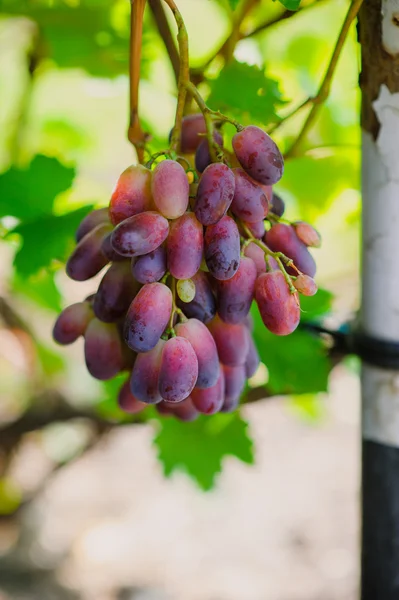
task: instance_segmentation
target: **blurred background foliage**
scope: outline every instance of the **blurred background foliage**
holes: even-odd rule
[[[114,427],[132,422],[116,407],[115,392],[121,380],[102,383],[94,381],[85,370],[81,343],[61,351],[51,340],[52,323],[60,309],[94,291],[95,283],[78,284],[67,279],[63,262],[73,247],[76,225],[90,209],[106,205],[118,176],[136,158],[127,140],[129,2],[125,0],[0,0],[0,236],[0,514],[12,513],[29,501],[32,491],[16,484],[10,475],[10,465],[26,435],[34,433],[36,446],[48,457],[53,470],[72,460]],[[211,108],[220,109],[243,122],[266,126],[280,121],[303,101],[317,93],[348,6],[347,0],[257,0],[179,0],[189,33],[192,70]],[[315,252],[318,265],[317,283],[325,289],[304,304],[303,321],[322,318],[333,308],[340,321],[357,305],[357,286],[359,191],[359,127],[358,50],[354,26],[344,47],[329,95],[313,128],[286,163],[285,175],[276,188],[286,201],[288,218],[310,220],[323,234],[323,248]],[[247,401],[282,394],[301,416],[311,421],[320,419],[330,371],[336,362],[325,341],[303,329],[284,339],[266,332],[254,310],[255,338],[264,364],[247,389]],[[255,457],[248,425],[239,414],[219,415],[188,424],[157,418],[151,410],[144,418],[154,420],[154,441],[166,475],[183,468],[204,489],[211,488],[227,454],[251,464]],[[146,9],[140,95],[142,120],[152,135],[151,149],[165,148],[175,113],[175,76],[150,10]],[[291,146],[309,109],[304,108],[278,128],[274,136],[284,151]],[[244,5],[251,9],[237,26],[237,16]],[[223,50],[232,38],[239,39],[233,52]],[[167,14],[173,32],[175,24]]]

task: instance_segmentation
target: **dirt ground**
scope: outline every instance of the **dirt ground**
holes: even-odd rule
[[[297,418],[281,397],[244,408],[256,443],[256,465],[251,467],[229,458],[214,492],[204,494],[182,473],[167,481],[163,476],[151,443],[152,432],[148,426],[119,429],[73,465],[61,470],[23,516],[23,535],[13,552],[0,563],[0,600],[309,600],[355,600],[358,574],[359,388],[357,376],[340,366],[332,375],[330,395],[320,398],[326,410],[322,421],[315,426]]]

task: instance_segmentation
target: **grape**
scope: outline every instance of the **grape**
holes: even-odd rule
[[[130,388],[129,379],[121,387],[119,391],[118,398],[118,402],[119,406],[124,412],[132,414],[136,414],[140,412],[145,409],[147,405],[139,400],[131,393]]]
[[[129,261],[113,263],[104,276],[95,295],[93,306],[94,312],[97,318],[105,322],[112,322],[116,321],[125,315],[132,300],[138,291],[140,286],[132,277]]]
[[[213,163],[206,168],[199,182],[194,210],[197,218],[203,225],[212,225],[217,223],[225,214],[229,208],[233,199],[235,186],[234,175],[231,169],[222,163]]]
[[[252,235],[254,237],[258,239],[262,239],[265,233],[265,225],[264,220],[262,220],[254,223],[250,223],[243,221],[243,224],[248,228]]]
[[[316,270],[315,261],[305,245],[297,236],[293,227],[282,223],[278,223],[271,228],[265,235],[265,239],[266,243],[271,250],[284,253],[289,258],[293,260],[295,267],[300,271],[314,278]],[[288,272],[295,275],[298,272],[294,269],[289,267]]]
[[[203,249],[203,228],[193,213],[187,213],[172,223],[171,223],[169,236],[167,240],[167,259],[168,269],[173,276],[178,279],[190,279],[199,269],[201,264]]]
[[[257,276],[257,269],[253,260],[244,256],[241,259],[239,267],[237,271],[233,277],[226,281],[220,281],[217,283],[218,297],[218,314],[224,322],[234,324],[242,322],[248,313],[254,296],[255,284]]]
[[[112,228],[110,224],[105,223],[97,226],[82,238],[72,253],[66,264],[66,272],[71,279],[78,281],[85,281],[95,276],[109,261],[102,252],[101,248],[104,237],[109,233]]]
[[[188,279],[184,280],[178,280],[177,283],[176,288],[178,296],[182,301],[182,302],[187,303],[192,302],[195,297],[196,292],[196,288],[194,283],[192,279]]]
[[[76,232],[75,238],[78,243],[87,233],[88,233],[96,227],[101,224],[110,222],[109,220],[108,209],[106,206],[105,208],[97,209],[92,211],[84,217],[79,226]]]
[[[56,342],[62,345],[67,345],[76,341],[79,337],[85,333],[87,327],[94,315],[90,302],[79,302],[65,308],[58,317],[53,329],[53,337]]]
[[[112,378],[118,374],[124,367],[125,363],[122,343],[117,326],[114,324],[105,323],[94,317],[89,324],[85,333],[85,339],[84,350],[87,369],[94,378],[101,380],[107,380]]]
[[[237,217],[247,222],[254,223],[261,221],[267,216],[268,210],[268,201],[261,187],[248,176],[244,170],[240,168],[233,169],[235,180],[235,190],[233,200],[231,204],[231,210]]]
[[[231,366],[223,365],[223,371],[225,383],[225,397],[221,412],[231,412],[236,409],[239,404],[240,398],[245,386],[246,378],[245,366]]]
[[[205,252],[205,260],[210,273],[218,280],[226,280],[231,278],[236,272],[239,266],[240,258],[240,238],[237,226],[235,222],[231,217],[225,216],[215,225],[207,227],[204,240]]]
[[[316,294],[317,290],[317,286],[315,282],[312,278],[307,275],[301,274],[296,279],[293,284],[297,291],[306,296],[312,296]]]
[[[166,252],[164,246],[159,246],[156,250],[132,260],[132,272],[135,279],[142,284],[155,282],[160,280],[166,274]]]
[[[191,344],[197,357],[198,363],[198,378],[196,383],[196,387],[201,388],[209,388],[216,384],[219,374],[219,359],[215,342],[211,334],[205,325],[197,319],[190,319],[185,322],[175,325],[176,334],[188,340]]]
[[[208,325],[210,331],[214,338],[218,352],[220,360],[223,364],[232,366],[243,365],[245,362],[249,347],[248,332],[244,324],[228,324],[223,322],[219,317],[215,317]]]
[[[152,200],[151,193],[151,171],[142,165],[132,165],[125,170],[120,176],[112,195],[109,208],[109,216],[112,223],[116,225],[128,218],[150,209]]]
[[[243,168],[252,178],[261,183],[267,185],[273,185],[281,179],[284,169],[284,163],[283,158],[275,142],[262,130],[258,127],[254,126],[248,126],[241,131],[235,134],[232,141],[234,151],[240,164]]]
[[[160,402],[162,399],[158,389],[162,353],[166,342],[160,338],[155,347],[151,350],[147,352],[138,354],[133,367],[130,383],[130,389],[132,394],[141,401],[151,405]]]
[[[192,279],[195,285],[195,295],[193,300],[188,303],[184,303],[178,300],[177,301],[178,306],[183,309],[186,316],[192,318],[196,318],[202,322],[206,323],[213,319],[216,313],[216,301],[207,275],[200,270]]]
[[[251,378],[256,372],[260,364],[260,360],[258,352],[252,337],[248,331],[249,349],[246,357],[245,364],[245,370],[246,378]]]
[[[126,258],[115,251],[112,246],[111,241],[111,237],[112,233],[111,232],[105,236],[102,243],[101,247],[101,251],[108,260],[109,262],[113,262],[124,261]]]
[[[167,220],[161,215],[154,211],[148,211],[131,217],[125,220],[116,227],[113,232],[111,238],[112,248],[121,255],[130,257],[141,256],[149,253],[153,251],[163,243],[167,237],[169,232],[169,225]]]
[[[195,387],[190,395],[194,406],[200,413],[208,415],[214,414],[220,410],[223,404],[224,398],[224,391],[225,387],[223,371],[220,369],[219,377],[215,385],[210,388],[203,389]]]
[[[143,286],[132,302],[128,310],[125,321],[124,330],[124,337],[126,342],[129,347],[137,352],[146,352],[154,348],[165,329],[169,321],[172,309],[172,294],[169,288],[161,283],[151,283]]]
[[[319,233],[309,224],[303,221],[298,221],[292,224],[298,237],[306,246],[311,247],[320,247],[321,243],[321,237]]]
[[[159,373],[159,391],[163,399],[169,402],[180,402],[190,395],[195,385],[198,375],[198,361],[194,349],[188,340],[182,337],[178,336],[170,339],[166,342],[162,352],[160,372]]]
[[[271,203],[273,195],[273,186],[271,185],[265,185],[255,181],[256,180],[254,180],[261,188],[267,199],[268,201],[270,211],[271,209]]]
[[[252,242],[245,247],[244,252],[245,256],[252,259],[255,264],[258,276],[262,273],[266,272],[266,265],[265,254],[264,250],[254,243]]]
[[[264,324],[271,332],[277,335],[287,335],[293,332],[299,324],[300,316],[300,311],[298,295],[296,293],[292,294],[282,272],[280,271],[274,271],[260,275],[256,281],[255,298]]]
[[[174,416],[178,419],[185,422],[190,422],[195,420],[200,415],[194,406],[190,396],[181,402],[177,403],[172,403],[164,401],[160,402],[156,407],[157,411],[162,415],[170,416]]]
[[[168,219],[175,219],[184,214],[188,206],[189,196],[189,184],[185,170],[177,161],[167,159],[157,164],[153,172],[151,188],[155,204],[161,214]]]
[[[195,160],[195,165],[197,172],[202,173],[212,162],[211,156],[210,154],[209,143],[207,139],[203,138],[198,147],[196,151]],[[223,147],[223,138],[219,131],[214,131],[213,136],[214,141],[221,147]]]
[[[181,153],[188,154],[194,153],[204,137],[198,134],[205,134],[207,130],[204,118],[201,112],[185,116],[182,123],[181,142]]]
[[[275,193],[273,191],[273,194],[271,200],[271,204],[270,208],[271,212],[279,217],[282,217],[285,211],[285,204],[281,197]]]

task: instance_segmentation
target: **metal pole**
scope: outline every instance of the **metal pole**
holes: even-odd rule
[[[362,71],[361,75],[363,147],[362,172],[363,204],[363,271],[361,325],[367,335],[388,341],[399,341],[399,0],[365,0],[359,15],[359,35],[362,51]],[[362,544],[361,563],[361,600],[399,600],[399,370],[390,370],[364,363],[362,370]]]

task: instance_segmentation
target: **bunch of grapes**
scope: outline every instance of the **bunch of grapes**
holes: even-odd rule
[[[284,203],[271,187],[282,177],[284,166],[282,155],[272,139],[257,126],[240,127],[232,140],[234,153],[224,151],[221,130],[215,128],[211,142],[202,113],[184,117],[180,142],[182,157],[165,151],[163,160],[129,167],[120,176],[108,207],[91,212],[81,223],[76,234],[77,245],[67,263],[67,275],[77,281],[89,280],[109,264],[96,293],[64,310],[54,326],[54,339],[61,344],[70,344],[83,335],[87,369],[96,379],[107,380],[126,370],[129,374],[119,393],[119,405],[125,412],[136,413],[153,403],[161,414],[174,415],[181,420],[193,420],[197,415],[231,411],[237,408],[246,380],[257,371],[259,359],[252,337],[249,311],[253,300],[257,303],[264,324],[273,334],[286,335],[296,330],[300,319],[299,294],[313,295],[317,289],[313,278],[317,267],[307,247],[320,245],[320,235],[306,222],[290,223],[283,218]],[[211,161],[216,152],[218,162]]]

